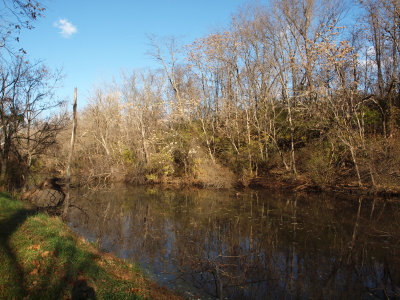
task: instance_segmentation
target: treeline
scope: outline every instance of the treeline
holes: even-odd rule
[[[97,184],[111,181],[144,182],[185,181],[206,186],[227,187],[238,181],[246,185],[254,178],[274,174],[286,179],[300,178],[320,186],[347,183],[362,186],[398,187],[400,183],[400,87],[399,82],[400,2],[396,0],[373,0],[361,1],[317,0],[271,1],[267,4],[250,6],[240,10],[233,18],[229,28],[203,37],[188,45],[179,46],[176,40],[151,39],[150,53],[160,64],[160,70],[140,72],[124,75],[121,83],[109,85],[95,90],[87,107],[81,112],[78,123],[78,134],[73,171],[80,183]],[[37,163],[37,170],[63,173],[70,131],[64,131],[58,138],[57,147],[52,147]]]
[[[236,178],[246,184],[252,178],[281,170],[280,174],[291,177],[306,177],[319,186],[353,181],[360,186],[398,186],[400,182],[400,143],[398,133],[400,122],[399,79],[400,4],[397,0],[384,1],[379,0],[348,3],[333,0],[315,1],[272,1],[265,6],[248,6],[233,17],[231,25],[227,30],[210,34],[188,45],[178,46],[175,39],[162,40],[152,39],[151,55],[160,63],[161,71],[136,72],[125,76],[122,84],[96,89],[87,108],[82,112],[79,123],[79,148],[76,167],[88,181],[95,182],[100,179],[156,182],[173,180],[179,178],[204,185],[217,186],[229,186]]]

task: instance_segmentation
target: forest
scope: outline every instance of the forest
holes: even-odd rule
[[[159,65],[158,69],[124,72],[121,82],[110,82],[92,91],[88,105],[78,108],[77,133],[71,171],[73,184],[97,187],[116,182],[135,184],[173,183],[218,188],[284,182],[324,189],[348,186],[371,190],[398,190],[400,185],[400,0],[368,0],[352,1],[330,0],[272,0],[265,4],[250,4],[233,15],[229,26],[185,44],[173,37],[164,38],[149,36],[149,54]],[[50,177],[64,177],[70,148],[72,122],[71,109],[57,99],[57,87],[62,78],[61,74],[40,63],[29,61],[24,51],[13,45],[21,30],[27,30],[45,12],[41,6],[30,1],[9,0],[10,11],[2,11],[0,54],[1,105],[0,110],[0,181],[4,189],[26,189]],[[15,9],[19,14],[9,13]]]

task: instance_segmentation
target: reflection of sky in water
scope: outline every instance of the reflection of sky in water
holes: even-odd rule
[[[327,196],[302,197],[273,195],[259,191],[246,192],[238,196],[228,191],[195,191],[177,192],[152,189],[150,193],[144,188],[134,188],[123,192],[93,195],[88,205],[94,211],[87,224],[78,216],[71,216],[70,226],[91,241],[98,240],[102,249],[113,252],[118,256],[139,263],[146,272],[159,283],[181,291],[186,291],[201,298],[215,297],[220,292],[219,287],[222,282],[224,296],[234,298],[260,299],[269,298],[341,298],[355,297],[368,299],[373,297],[384,298],[384,290],[393,297],[398,293],[399,281],[399,204],[378,202],[373,212],[367,199],[359,208],[359,202],[351,199],[344,201]],[[386,232],[386,236],[370,233],[379,231]],[[350,248],[354,237],[355,245]],[[397,220],[396,224],[387,220]]]

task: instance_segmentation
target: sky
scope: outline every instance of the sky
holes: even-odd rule
[[[116,0],[112,1],[94,0],[42,0],[46,8],[45,17],[35,22],[33,30],[24,30],[20,37],[20,46],[26,50],[30,60],[41,60],[51,69],[62,69],[65,76],[62,86],[56,92],[57,97],[72,102],[74,86],[78,88],[78,102],[85,105],[95,86],[101,86],[118,78],[122,71],[130,72],[136,69],[155,68],[159,66],[147,53],[150,49],[148,35],[154,35],[160,37],[176,36],[182,43],[188,43],[209,33],[228,26],[232,15],[242,6],[249,2],[248,0],[137,0]]]

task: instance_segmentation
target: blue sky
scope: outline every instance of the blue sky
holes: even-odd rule
[[[131,0],[99,1],[91,0],[45,0],[46,11],[45,17],[35,22],[35,29],[23,32],[20,39],[20,46],[26,50],[31,60],[42,60],[51,69],[62,68],[65,75],[64,84],[57,92],[58,97],[71,101],[74,87],[78,87],[78,97],[82,107],[94,87],[111,81],[119,76],[122,70],[129,72],[135,69],[141,69],[149,67],[156,67],[155,63],[146,53],[149,49],[147,35],[166,36],[175,36],[185,43],[195,39],[222,27],[228,26],[232,14],[236,12],[239,7],[249,2],[248,0],[149,0],[145,1]]]

